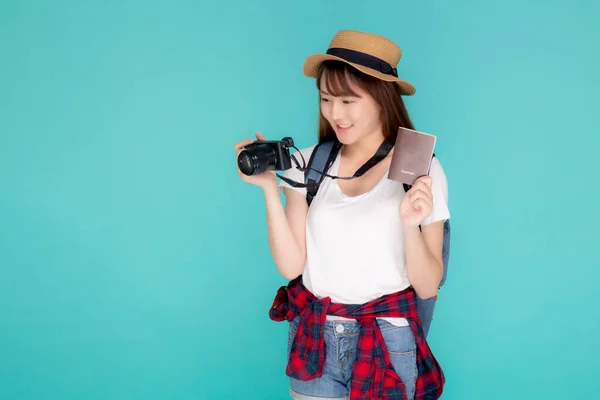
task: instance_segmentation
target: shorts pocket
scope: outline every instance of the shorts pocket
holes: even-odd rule
[[[416,344],[412,329],[408,326],[396,326],[386,321],[380,321],[379,323],[383,338],[390,354],[410,356],[411,354],[415,354],[416,350]]]
[[[406,387],[408,398],[411,399],[414,397],[416,382],[418,374],[416,358],[416,345],[413,333],[409,326],[404,326],[400,327],[387,327],[381,331],[390,356],[390,360],[396,372],[399,376]]]

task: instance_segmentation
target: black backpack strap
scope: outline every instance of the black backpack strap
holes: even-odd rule
[[[307,202],[309,206],[316,195],[320,184],[324,178],[324,173],[326,173],[333,163],[342,145],[337,141],[325,141],[317,144],[310,157],[305,174],[305,183],[307,186],[307,195],[306,193]]]
[[[384,140],[375,154],[366,162],[351,176],[346,177],[332,176],[327,173],[331,166],[334,162],[342,146],[338,139],[317,144],[311,155],[308,165],[305,171],[305,185],[307,188],[307,202],[309,206],[316,195],[319,187],[325,176],[335,179],[352,179],[360,177],[389,154],[394,144]]]

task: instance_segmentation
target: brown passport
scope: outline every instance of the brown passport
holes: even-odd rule
[[[436,136],[426,133],[401,127],[399,127],[398,132],[390,167],[388,174],[388,179],[411,185],[421,176],[428,175],[435,146],[436,140]]]

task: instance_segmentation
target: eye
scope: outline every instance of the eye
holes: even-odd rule
[[[324,98],[322,96],[321,101],[323,102],[327,102],[330,100],[326,98]]]
[[[346,104],[350,104],[354,102],[355,101],[349,100],[344,100],[343,103]]]

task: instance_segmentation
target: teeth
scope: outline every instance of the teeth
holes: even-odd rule
[[[348,128],[352,126],[351,124],[349,125],[337,125],[341,128]]]

